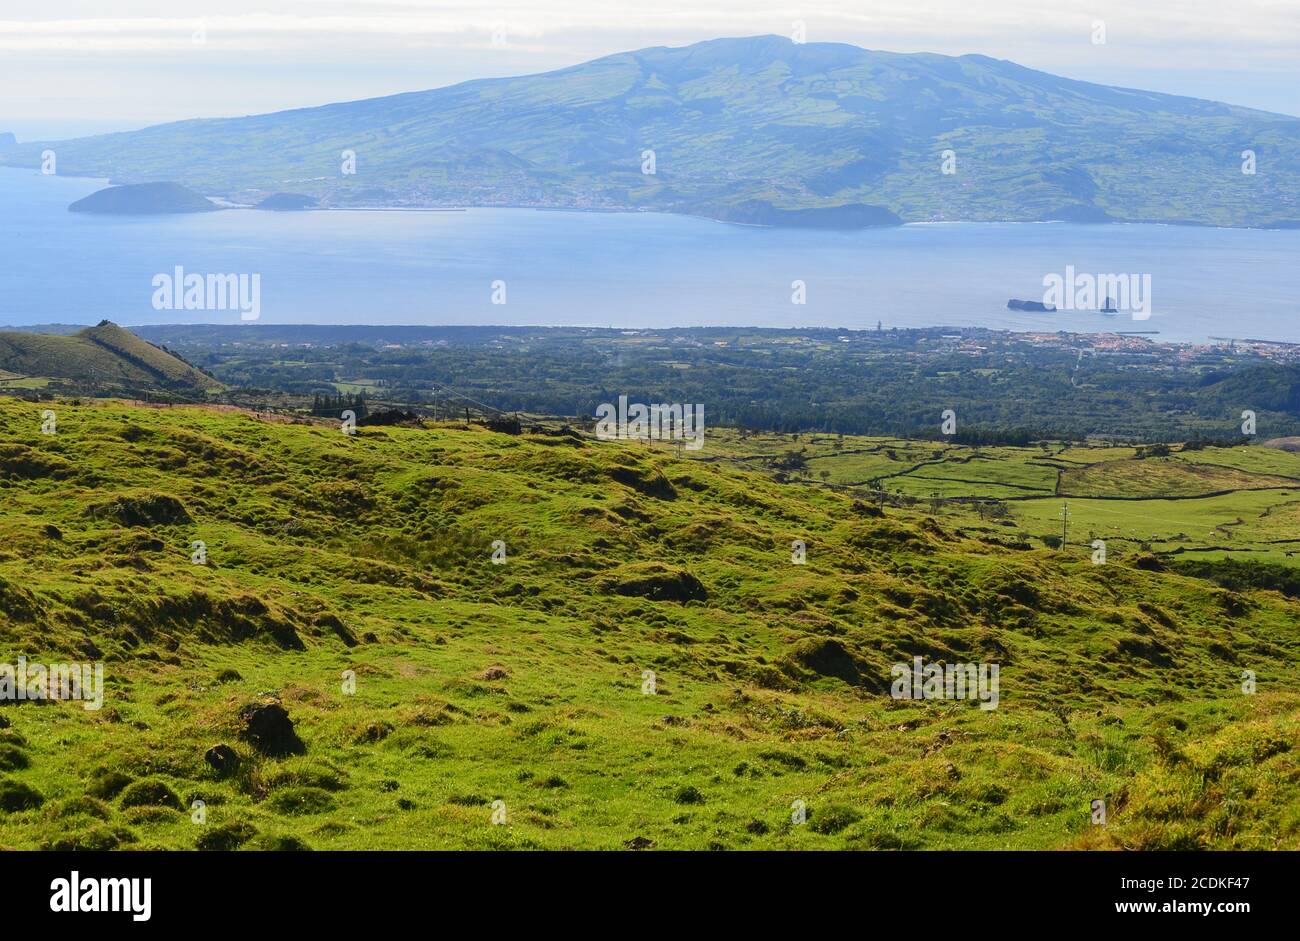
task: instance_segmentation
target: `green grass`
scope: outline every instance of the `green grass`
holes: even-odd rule
[[[1080,534],[1087,533],[1099,537],[1135,541],[1158,540],[1168,548],[1232,545],[1244,548],[1255,542],[1244,537],[1255,530],[1245,528],[1245,521],[1257,520],[1274,508],[1289,501],[1300,500],[1300,489],[1285,491],[1251,491],[1219,497],[1195,499],[1124,500],[1054,499],[1024,501],[1013,505],[1012,514],[1037,535],[1046,526],[1046,531],[1059,530],[1061,505],[1068,502],[1071,526]]]
[[[1173,458],[1194,464],[1217,465],[1238,469],[1252,474],[1273,475],[1300,480],[1300,454],[1277,449],[1253,446],[1230,448],[1214,448],[1176,453]]]
[[[201,393],[221,388],[219,383],[175,356],[108,322],[68,335],[15,332],[0,333],[0,371],[42,379],[0,383],[4,388],[44,388],[55,378],[73,379],[100,389],[110,389],[120,393],[127,389],[169,389]]]
[[[362,428],[354,439],[325,424],[262,420],[230,410],[0,402],[0,662],[102,660],[108,689],[102,711],[73,704],[0,706],[0,741],[10,759],[0,774],[0,847],[509,848],[814,849],[1132,847],[1300,848],[1297,656],[1300,650],[1300,604],[1271,591],[1229,592],[1212,582],[1131,565],[1136,552],[1095,567],[1083,553],[1009,547],[1021,528],[984,523],[965,508],[878,510],[848,491],[775,481],[769,474],[642,446],[490,432],[476,426]],[[968,703],[895,701],[888,695],[889,667],[914,657],[1001,664],[1000,708],[985,712]],[[282,705],[303,745],[302,754],[262,755],[245,734],[248,705]],[[239,757],[239,770],[222,776],[203,757],[221,743]],[[901,458],[950,455],[941,445],[892,443]],[[1028,457],[998,451],[1016,481],[1036,473]],[[1089,824],[1089,802],[1100,797],[1111,807],[1106,829]],[[772,441],[731,442],[735,452],[759,461]],[[57,410],[58,434],[40,435],[42,408]],[[1264,513],[1275,491],[1239,493]],[[1241,694],[1241,670],[1257,672],[1258,694]],[[191,563],[192,541],[206,542],[208,565]],[[793,539],[807,543],[807,564],[791,564]],[[1039,501],[1012,503],[1023,527]],[[805,825],[790,822],[795,800],[811,811]],[[193,800],[206,802],[206,823],[190,821]],[[491,563],[494,540],[505,542],[506,564]],[[655,672],[655,694],[643,694],[644,671]],[[490,822],[499,799],[508,823]]]
[[[1292,478],[1251,473],[1228,466],[1201,461],[1196,463],[1171,457],[1105,462],[1063,472],[1059,492],[1072,496],[1172,497],[1198,496],[1221,492],[1293,486],[1300,482]]]
[[[1291,563],[1300,549],[1300,454],[1257,446],[1175,450],[1169,456],[1138,458],[1135,448],[1040,445],[1029,447],[974,447],[873,437],[817,435],[751,435],[742,440],[733,430],[711,431],[704,459],[760,469],[791,451],[803,450],[807,459],[806,480],[855,489],[867,500],[876,488],[920,502],[932,513],[977,532],[1040,539],[1060,535],[1062,503],[1070,504],[1070,539],[1080,553],[1095,538],[1104,538],[1111,550],[1136,554],[1147,549],[1206,557],[1232,555]],[[1000,523],[978,515],[972,501],[1000,501],[1006,512]]]

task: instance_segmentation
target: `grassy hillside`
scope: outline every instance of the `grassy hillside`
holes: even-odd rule
[[[93,390],[145,391],[160,390],[198,395],[220,388],[220,383],[178,357],[107,321],[68,335],[15,332],[0,333],[0,370],[9,375],[0,379],[0,388],[31,387],[23,382],[34,378],[68,380],[78,386]]]
[[[984,56],[901,55],[830,43],[795,44],[783,37],[760,36],[622,53],[547,74],[469,82],[446,88],[251,117],[187,121],[120,134],[0,147],[0,165],[37,166],[44,148],[57,151],[60,172],[134,182],[177,181],[204,192],[255,202],[287,190],[332,205],[515,205],[669,210],[756,223],[856,226],[902,220],[1117,220],[1253,225],[1300,219],[1299,119],[1212,102],[1069,80]],[[1258,173],[1242,174],[1242,150],[1256,151]],[[344,151],[355,155],[355,174],[343,174]],[[646,150],[655,152],[654,174],[643,172]],[[941,172],[946,151],[952,151],[956,172]]]
[[[1222,588],[1134,552],[1094,567],[1085,552],[1025,548],[964,518],[871,504],[828,488],[778,483],[767,474],[636,446],[546,435],[501,435],[476,426],[364,427],[351,439],[331,425],[264,420],[229,410],[0,401],[0,485],[7,510],[0,527],[0,660],[103,660],[108,692],[99,712],[72,703],[0,705],[0,845],[23,847],[603,848],[1300,847],[1300,694],[1293,671],[1300,648],[1300,603],[1272,590]],[[913,657],[1000,663],[1001,705],[896,701],[887,694],[890,665]],[[57,410],[58,434],[41,435],[41,407]],[[1091,800],[1108,802],[1107,826],[1090,824]],[[1257,671],[1258,694],[1241,693],[1241,670]],[[791,563],[793,539],[807,542],[807,564]],[[206,542],[207,564],[192,563],[192,541]],[[806,802],[807,823],[791,823],[793,802]],[[205,800],[205,824],[180,810]],[[491,562],[495,540],[505,543],[505,564]],[[507,823],[490,822],[498,799]]]

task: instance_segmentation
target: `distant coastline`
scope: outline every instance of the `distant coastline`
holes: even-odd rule
[[[296,322],[278,323],[261,322],[245,324],[198,323],[157,323],[123,324],[143,336],[163,340],[175,332],[240,337],[255,333],[265,342],[289,341],[296,338],[322,342],[328,337],[335,342],[366,342],[382,337],[397,342],[415,343],[455,334],[476,335],[517,332],[604,337],[650,337],[673,333],[687,336],[735,333],[816,337],[823,340],[840,338],[861,339],[882,335],[911,341],[924,340],[957,344],[984,341],[1023,343],[1039,347],[1103,348],[1121,344],[1130,348],[1148,348],[1168,351],[1191,350],[1220,350],[1230,346],[1266,355],[1270,352],[1288,360],[1300,361],[1300,342],[1247,338],[1213,337],[1209,341],[1151,340],[1159,331],[1144,330],[1078,331],[1013,330],[942,325],[883,328],[777,327],[758,325],[700,326],[675,325],[635,328],[541,324],[434,325]],[[67,336],[86,329],[80,324],[48,323],[5,327],[8,332]]]
[[[823,228],[818,226],[799,226],[726,218],[718,215],[670,208],[642,206],[612,207],[565,206],[516,203],[468,203],[454,206],[364,205],[350,206],[321,205],[295,210],[295,212],[444,212],[461,213],[473,210],[515,209],[542,212],[618,215],[623,214],[650,214],[669,215],[740,226],[766,228]],[[1095,222],[1083,222],[1064,219],[1004,219],[934,219],[914,220],[902,219],[898,222],[847,228],[825,227],[827,231],[931,226],[1043,225],[1134,226],[1161,226],[1244,231],[1287,231],[1300,229],[1300,220],[1278,220],[1268,223],[1229,225],[1181,219],[1147,219],[1141,220],[1113,219]],[[92,174],[58,173],[61,179],[96,181],[104,188],[136,185],[115,178]],[[201,193],[223,210],[251,210],[259,208],[254,202],[231,200],[222,194]],[[0,165],[0,172],[29,173],[39,171],[36,166]]]

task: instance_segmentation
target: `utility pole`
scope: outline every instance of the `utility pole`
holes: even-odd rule
[[[1061,549],[1064,550],[1067,542],[1068,521],[1069,517],[1068,505],[1068,501],[1063,501],[1062,509],[1060,514],[1062,519],[1062,528]]]

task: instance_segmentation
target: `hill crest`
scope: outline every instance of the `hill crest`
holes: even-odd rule
[[[148,342],[108,320],[102,320],[99,324],[68,334],[41,333],[16,331],[0,332],[0,370],[12,374],[12,378],[65,380],[88,392],[145,392],[158,391],[198,394],[221,387],[219,383],[175,354]]]

